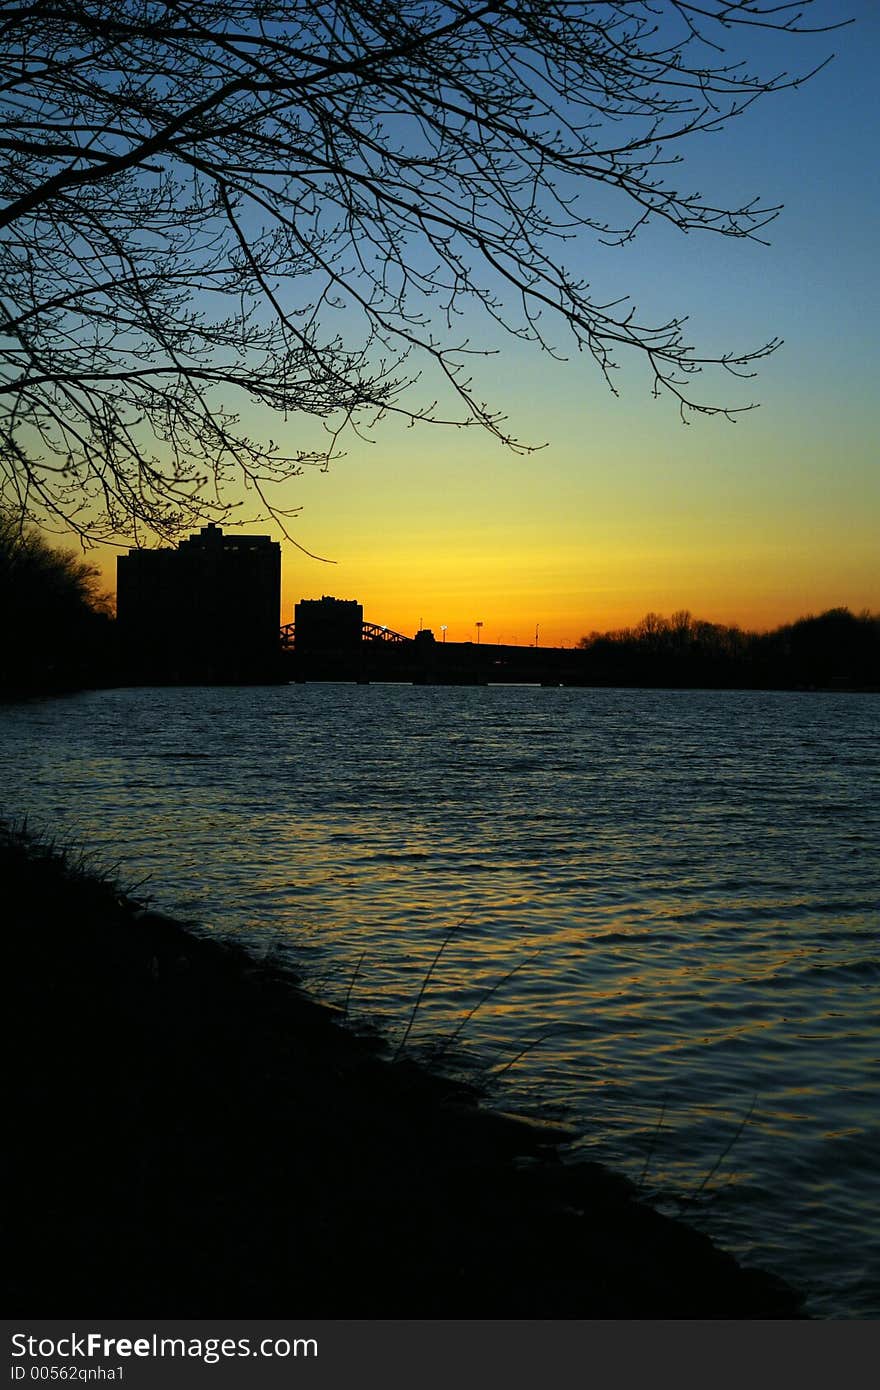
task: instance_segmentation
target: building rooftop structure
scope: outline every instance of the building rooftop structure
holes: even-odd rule
[[[355,600],[343,600],[330,596],[322,596],[321,600],[300,600],[295,606],[294,614],[296,651],[299,657],[326,656],[349,656],[356,652],[362,640],[363,624],[363,606]]]
[[[266,535],[225,534],[218,525],[210,523],[172,549],[133,549],[117,559],[117,616],[129,663],[142,679],[248,681],[269,679],[278,659],[281,585],[281,546]]]

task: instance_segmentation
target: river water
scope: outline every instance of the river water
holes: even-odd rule
[[[581,1136],[575,1150],[627,1172],[662,1209],[681,1212],[739,1257],[775,1270],[805,1290],[814,1317],[880,1317],[880,1078],[878,1033],[880,810],[879,696],[853,694],[311,685],[286,687],[111,690],[0,707],[0,814],[22,818],[93,850],[159,907],[244,939],[254,952],[292,962],[320,994],[347,1003],[352,1017],[379,1019],[388,1035],[420,1053],[440,1050],[445,1065],[490,1071],[502,1104],[573,1124]]]

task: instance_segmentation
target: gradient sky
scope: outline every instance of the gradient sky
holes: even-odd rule
[[[522,458],[477,431],[379,424],[369,444],[352,435],[328,473],[312,470],[289,484],[282,501],[303,508],[291,531],[300,544],[336,563],[320,564],[284,543],[283,620],[289,622],[296,599],[330,594],[363,602],[366,617],[411,635],[420,622],[455,640],[473,640],[478,619],[484,641],[533,642],[537,623],[541,644],[571,644],[586,632],[631,624],[647,612],[688,608],[699,617],[762,629],[834,605],[880,610],[880,471],[877,467],[877,105],[878,7],[872,0],[826,2],[816,14],[833,19],[855,14],[855,26],[787,48],[806,65],[834,50],[838,59],[801,90],[768,98],[721,133],[685,145],[687,184],[731,203],[754,194],[786,208],[767,231],[770,247],[658,228],[625,249],[600,249],[587,236],[567,257],[604,299],[629,292],[645,317],[687,313],[701,352],[757,346],[775,335],[786,340],[750,383],[717,383],[725,403],[762,403],[734,425],[717,416],[683,426],[672,399],[653,400],[643,365],[622,359],[616,399],[587,358],[564,364],[496,334],[498,353],[473,368],[483,396],[505,411],[517,436],[548,447]],[[316,439],[315,426],[248,416],[248,427],[292,449]],[[114,556],[103,550],[99,557],[110,588],[114,587]]]

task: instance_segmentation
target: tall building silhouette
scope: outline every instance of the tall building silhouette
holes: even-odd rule
[[[172,549],[134,549],[117,559],[117,618],[130,669],[138,678],[165,681],[257,681],[278,678],[281,582],[281,546],[266,536],[228,535],[211,523]]]

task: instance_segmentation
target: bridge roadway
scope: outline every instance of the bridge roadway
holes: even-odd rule
[[[553,685],[586,683],[584,653],[577,649],[467,643],[438,642],[422,636],[409,640],[376,625],[363,625],[373,630],[359,643],[344,648],[298,651],[294,643],[286,644],[282,653],[283,679],[298,681],[327,680],[366,682],[396,681],[423,684],[483,685],[493,683],[525,683]]]

